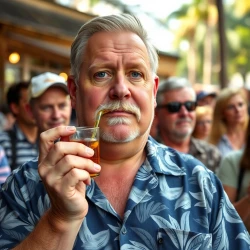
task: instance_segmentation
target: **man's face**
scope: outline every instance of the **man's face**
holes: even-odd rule
[[[28,103],[28,89],[22,89],[20,95],[21,98],[20,99],[18,104],[12,103],[11,106],[12,111],[15,115],[16,117],[16,121],[20,124],[24,124],[28,126],[35,126],[36,124],[35,120],[34,119],[27,110],[26,108]]]
[[[161,134],[164,134],[166,137],[171,138],[172,141],[181,141],[187,139],[192,133],[193,129],[195,125],[195,111],[188,111],[184,105],[182,105],[179,111],[175,113],[171,113],[165,108],[157,108],[158,126]],[[190,88],[180,88],[163,93],[164,99],[160,105],[167,104],[171,102],[178,102],[183,103],[189,101],[195,101],[195,96],[193,90]]]
[[[158,84],[158,77],[153,77],[150,67],[149,57],[145,46],[141,39],[136,35],[130,32],[110,33],[101,32],[93,35],[89,41],[86,50],[87,51],[81,68],[80,77],[76,94],[71,91],[72,101],[72,106],[76,107],[77,117],[79,125],[93,126],[95,122],[95,114],[98,109],[108,110],[108,112],[102,116],[100,123],[102,140],[112,142],[123,142],[130,141],[146,133],[148,135],[150,125],[153,119],[155,103],[155,97]],[[69,81],[70,90],[72,86]]]
[[[41,96],[35,99],[31,106],[31,110],[37,124],[39,132],[42,132],[49,129],[62,125],[69,125],[70,121],[71,111],[71,106],[69,97],[65,91],[58,87],[51,87],[44,92]]]
[[[214,108],[216,100],[217,99],[213,96],[209,95],[210,96],[207,96],[198,101],[198,104],[199,106],[203,106],[207,105],[212,107],[213,108]]]

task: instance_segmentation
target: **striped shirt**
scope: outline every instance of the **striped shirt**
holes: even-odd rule
[[[3,183],[10,174],[11,172],[10,168],[8,164],[8,161],[3,148],[0,145],[0,184]]]
[[[14,169],[26,162],[38,156],[38,150],[37,143],[30,143],[16,123],[13,128],[14,133],[16,137],[16,145],[15,143],[16,151],[16,163],[14,167]],[[12,146],[11,139],[9,135],[6,131],[4,131],[0,133],[0,144],[4,149],[6,155],[10,166],[12,165],[13,157]]]

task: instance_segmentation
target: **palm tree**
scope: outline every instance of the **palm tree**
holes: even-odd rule
[[[170,15],[170,16],[167,20],[167,24],[173,18],[177,19],[180,23],[180,27],[175,33],[176,39],[179,43],[185,38],[189,43],[189,49],[187,53],[187,58],[188,78],[191,83],[197,83],[198,63],[200,56],[198,53],[199,43],[200,29],[204,30],[204,36],[202,44],[203,50],[203,56],[204,60],[202,70],[202,82],[205,84],[211,84],[212,66],[212,40],[215,25],[217,21],[217,12],[216,7],[213,0],[193,0],[193,2],[189,4],[185,4],[178,10]]]

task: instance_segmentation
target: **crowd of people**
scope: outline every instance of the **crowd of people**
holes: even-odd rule
[[[0,138],[0,212],[0,249],[7,249],[128,249],[250,249],[250,164],[248,158],[250,151],[250,129],[248,109],[249,102],[244,89],[225,88],[217,92],[196,92],[192,85],[186,78],[174,76],[161,81],[157,75],[158,59],[157,53],[139,19],[128,14],[120,14],[93,18],[81,27],[71,47],[71,73],[67,82],[57,74],[46,72],[31,78],[30,82],[22,82],[14,84],[9,88],[7,95],[7,103],[14,120],[13,126],[1,127]],[[93,154],[93,150],[82,144],[69,141],[69,136],[75,132],[75,126],[94,126],[97,111],[105,111],[100,120],[100,166],[89,159]],[[90,173],[101,171],[97,178],[90,178]],[[75,111],[76,121],[72,124],[72,107]]]

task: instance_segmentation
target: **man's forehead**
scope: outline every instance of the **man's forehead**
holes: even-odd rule
[[[130,32],[120,32],[116,33],[112,32],[98,32],[93,35],[89,40],[86,47],[86,52],[90,52],[96,54],[96,53],[115,52],[123,52],[128,53],[126,52],[140,51],[143,53],[147,53],[147,50],[145,45],[139,36],[134,33]]]

